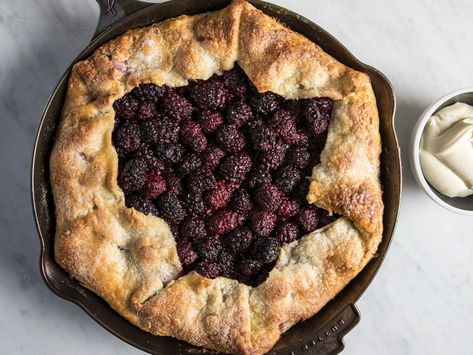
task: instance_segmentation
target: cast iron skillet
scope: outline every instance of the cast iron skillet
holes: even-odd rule
[[[354,304],[369,285],[384,258],[394,230],[400,201],[401,183],[401,170],[399,150],[393,124],[395,108],[395,97],[390,83],[382,73],[358,60],[337,40],[317,25],[304,18],[281,7],[258,0],[249,1],[266,13],[278,19],[288,27],[304,35],[319,45],[328,53],[343,63],[370,76],[376,97],[380,116],[380,128],[383,145],[381,179],[384,191],[383,198],[385,206],[383,238],[376,257],[362,270],[356,278],[318,313],[310,319],[298,324],[283,335],[271,352],[275,354],[319,354],[338,353],[344,348],[342,337],[359,322],[359,314]],[[70,66],[59,82],[44,110],[39,126],[34,147],[32,169],[32,198],[37,227],[41,243],[40,267],[45,283],[55,294],[78,305],[107,330],[128,343],[147,352],[158,354],[194,354],[202,350],[186,343],[169,337],[154,336],[134,326],[111,309],[106,302],[73,279],[54,261],[53,242],[55,227],[54,208],[49,179],[49,158],[65,94],[67,81],[70,71]],[[231,0],[176,0],[160,4],[152,4],[131,0],[97,0],[101,9],[99,22],[95,35],[87,47],[72,63],[85,59],[100,45],[132,28],[143,26],[184,14],[194,14],[224,8]]]

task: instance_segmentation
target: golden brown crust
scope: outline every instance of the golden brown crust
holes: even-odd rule
[[[373,256],[381,239],[383,207],[379,179],[380,142],[376,104],[368,77],[341,64],[304,37],[291,31],[242,0],[237,0],[221,11],[193,16],[183,16],[144,28],[132,30],[100,47],[90,58],[75,65],[72,71],[57,140],[51,156],[51,181],[55,201],[57,226],[55,252],[57,262],[83,284],[105,299],[114,309],[139,327],[155,334],[173,336],[197,345],[232,353],[262,354],[271,348],[283,332],[299,321],[315,314],[355,276]],[[308,200],[316,205],[345,216],[328,226],[283,247],[276,265],[265,282],[254,289],[227,278],[207,279],[194,272],[182,277],[174,239],[167,224],[158,217],[148,216],[125,207],[123,193],[117,184],[118,159],[111,138],[114,122],[113,102],[140,83],[149,82],[174,86],[186,85],[189,79],[207,79],[214,73],[230,69],[237,60],[259,91],[273,91],[288,99],[325,96],[336,100],[326,145],[321,155],[321,163],[314,167]]]

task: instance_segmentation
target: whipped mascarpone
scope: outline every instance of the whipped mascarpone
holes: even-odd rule
[[[440,110],[430,118],[426,125],[421,139],[420,160],[423,173],[428,182],[439,192],[449,197],[465,197],[473,194],[473,106],[463,103],[458,102]]]

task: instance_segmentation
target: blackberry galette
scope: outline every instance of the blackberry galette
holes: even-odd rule
[[[51,178],[56,210],[55,256],[59,264],[81,283],[105,299],[119,313],[139,327],[154,334],[172,336],[199,346],[230,353],[261,354],[270,350],[282,333],[299,321],[311,317],[332,298],[371,260],[381,239],[383,207],[379,179],[380,136],[376,102],[368,77],[336,61],[314,44],[243,1],[237,0],[223,10],[192,16],[184,16],[128,32],[100,47],[90,58],[73,66],[61,123],[51,158]]]

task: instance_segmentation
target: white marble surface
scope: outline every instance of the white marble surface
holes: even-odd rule
[[[408,168],[406,152],[409,133],[417,117],[429,103],[446,92],[473,84],[472,1],[392,0],[325,1],[317,0],[272,0],[315,21],[334,35],[362,60],[378,68],[386,74],[394,85],[398,97],[397,127],[404,160],[404,181],[401,212],[396,234],[384,265],[372,285],[358,303],[362,316],[361,323],[345,338],[347,354],[464,354],[473,352],[473,218],[451,214],[434,204],[415,184]],[[39,245],[31,213],[29,191],[29,168],[34,133],[44,104],[66,66],[87,43],[95,28],[98,10],[93,0],[23,0],[11,1],[1,0],[0,5],[0,102],[1,118],[0,141],[1,190],[0,231],[0,354],[136,354],[140,352],[107,333],[76,306],[53,295],[42,282],[38,268]]]

